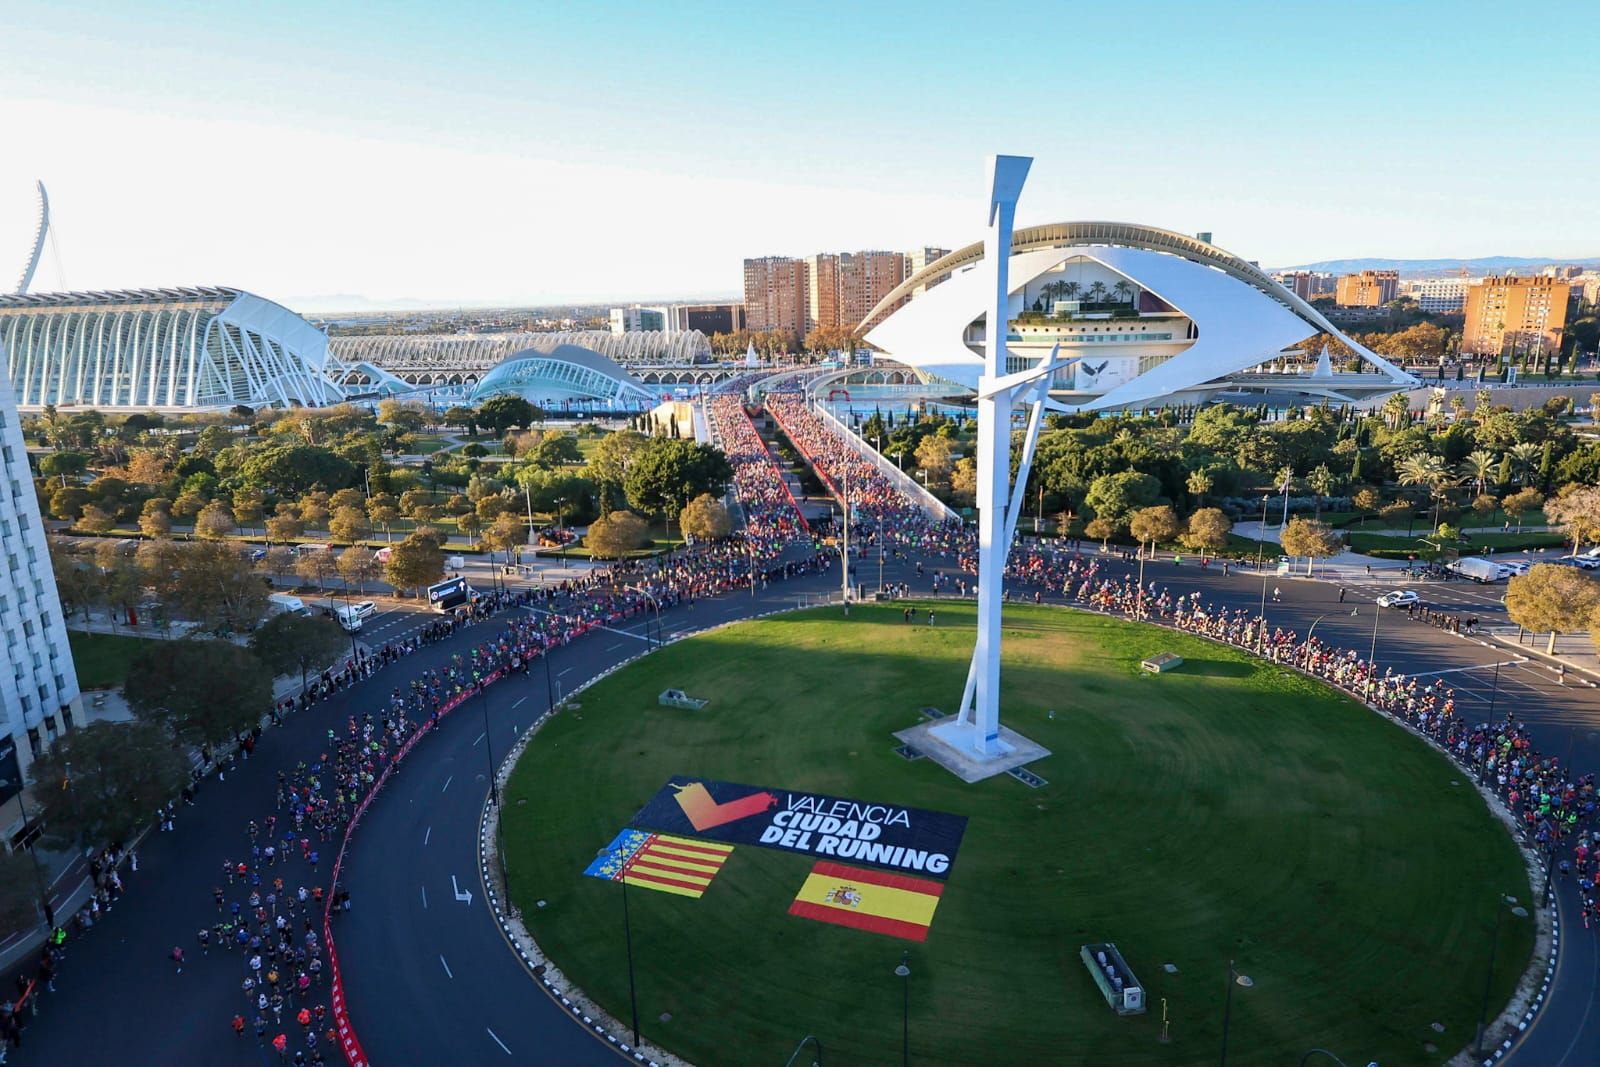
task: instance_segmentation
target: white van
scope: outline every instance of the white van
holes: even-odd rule
[[[275,614],[293,614],[305,616],[310,616],[311,612],[300,598],[286,593],[273,593],[268,596],[269,605]]]
[[[444,562],[447,568],[458,571],[464,568],[465,564],[464,556],[458,555],[447,556]]]
[[[332,552],[334,547],[330,544],[306,543],[298,546],[296,551],[299,556],[304,557],[319,552]]]
[[[334,616],[344,630],[349,633],[355,633],[362,629],[363,619],[355,606],[340,606],[334,611]]]

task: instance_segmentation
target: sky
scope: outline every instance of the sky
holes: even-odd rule
[[[984,157],[997,152],[1035,156],[1018,224],[1104,218],[1214,235],[1217,245],[1269,267],[1345,257],[1600,256],[1593,176],[1600,171],[1600,138],[1586,131],[1589,4],[1560,1],[1520,19],[1499,2],[1378,3],[858,4],[439,2],[233,4],[0,0],[0,284],[8,288],[32,237],[34,178],[49,186],[55,229],[34,289],[216,284],[244,287],[304,311],[354,303],[509,304],[737,296],[745,256],[964,244],[982,237]]]

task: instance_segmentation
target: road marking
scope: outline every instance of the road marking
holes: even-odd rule
[[[431,836],[431,825],[425,830],[424,845],[426,846],[428,843]]]
[[[528,698],[525,696],[520,698],[512,705],[513,709],[517,707]]]
[[[1408,673],[1404,676],[1407,680],[1461,672],[1466,672],[1492,669],[1498,666],[1513,666],[1520,665],[1525,660],[1516,659],[1472,666],[1453,668],[1427,672]]]
[[[510,1049],[506,1046],[504,1042],[500,1040],[493,1030],[486,1027],[486,1031],[495,1042],[508,1056],[512,1054]]]
[[[565,673],[570,673],[573,668],[567,668],[556,675],[557,678],[564,677]]]
[[[453,776],[448,777],[441,790],[441,792],[446,791],[453,780]]]
[[[445,959],[441,954],[439,957],[441,963],[448,977],[453,980],[453,975]]]
[[[484,740],[485,734],[481,732],[473,743],[474,747],[480,743]]]
[[[470,905],[471,899],[470,891],[462,891],[457,883],[456,876],[452,875],[452,884],[456,900],[459,902],[464,902]]]
[[[607,650],[608,653],[614,652],[619,649],[625,647],[625,643],[618,643],[609,647]]]
[[[422,902],[425,909],[428,908],[426,889],[424,885],[421,889]]]

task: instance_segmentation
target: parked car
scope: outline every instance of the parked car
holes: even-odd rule
[[[1376,601],[1379,607],[1389,608],[1404,607],[1420,602],[1420,596],[1413,590],[1397,590],[1381,595]]]
[[[1523,560],[1516,560],[1503,562],[1502,566],[1506,568],[1511,575],[1518,576],[1527,574],[1531,567],[1531,562]]]
[[[261,562],[267,555],[267,550],[264,548],[259,548],[252,550],[249,554],[249,559],[253,562]]]
[[[1600,558],[1585,556],[1574,556],[1568,557],[1571,565],[1586,571],[1600,569]]]

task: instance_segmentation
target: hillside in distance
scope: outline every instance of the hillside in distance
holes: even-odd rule
[[[1364,270],[1393,269],[1406,276],[1439,275],[1465,270],[1472,276],[1504,273],[1507,269],[1529,274],[1551,265],[1576,265],[1591,269],[1600,267],[1600,257],[1583,258],[1488,256],[1472,258],[1410,259],[1376,258],[1357,258],[1326,260],[1291,266],[1270,268],[1274,270],[1299,270],[1343,274]]]

